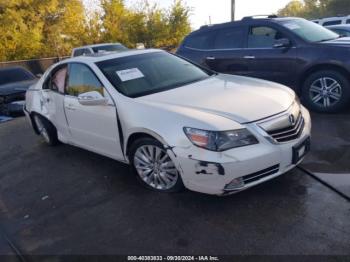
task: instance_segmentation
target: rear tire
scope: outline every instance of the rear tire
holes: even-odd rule
[[[324,113],[335,113],[340,111],[344,109],[349,104],[350,100],[350,83],[348,78],[347,78],[341,73],[337,71],[329,70],[323,70],[311,74],[305,81],[303,85],[302,94],[302,99],[305,105],[310,109],[317,112]]]
[[[169,193],[178,192],[184,189],[184,187],[181,176],[172,160],[171,159],[163,145],[157,140],[150,138],[142,138],[137,140],[132,144],[129,153],[131,166],[139,182],[145,187],[154,191]]]
[[[36,113],[33,117],[33,120],[37,130],[42,137],[45,142],[50,146],[54,146],[58,144],[57,131],[56,129],[50,121],[43,117],[37,114]]]

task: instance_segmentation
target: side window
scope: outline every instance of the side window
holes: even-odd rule
[[[203,50],[207,49],[211,49],[213,46],[212,47],[213,39],[213,32],[207,32],[205,33],[197,34],[189,36],[186,40],[185,42],[185,46],[187,47],[199,49],[203,49]]]
[[[272,48],[274,44],[275,40],[277,40],[285,37],[283,34],[272,28],[263,26],[257,26],[255,27],[251,27],[249,32],[248,41],[248,48]]]
[[[80,64],[71,64],[69,67],[69,77],[67,86],[66,90],[66,94],[73,96],[77,96],[83,93],[94,91],[100,92],[103,96],[103,87],[102,85],[90,68],[89,69],[86,65]]]
[[[334,21],[329,21],[324,23],[323,26],[337,25],[342,23],[342,21],[340,20],[332,20]]]
[[[346,22],[346,24],[350,24],[350,19],[347,19]]]
[[[50,87],[51,90],[64,94],[65,85],[66,81],[67,70],[67,66],[65,66],[61,68],[54,72],[51,78]]]
[[[217,34],[214,43],[214,49],[224,49],[239,48],[243,48],[244,30],[245,29],[239,28],[229,28],[225,29],[217,30]]]
[[[43,89],[47,89],[64,94],[65,85],[66,81],[67,71],[67,66],[65,65],[63,66],[58,66],[60,67],[55,69],[49,74],[48,74],[43,84]]]

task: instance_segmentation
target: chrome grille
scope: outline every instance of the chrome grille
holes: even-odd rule
[[[261,170],[257,172],[247,175],[242,177],[243,179],[244,184],[248,184],[256,181],[271,175],[276,174],[279,170],[279,163],[278,165],[272,166],[263,170]]]
[[[288,127],[272,130],[267,132],[275,141],[281,143],[291,141],[296,139],[300,137],[304,128],[305,124],[304,119],[300,113],[297,118],[294,124],[293,124]]]

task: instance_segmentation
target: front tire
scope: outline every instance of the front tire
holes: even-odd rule
[[[310,109],[317,112],[324,113],[333,113],[338,112],[342,110],[349,104],[350,100],[350,84],[349,80],[344,75],[339,72],[331,70],[322,70],[312,74],[305,80],[302,91],[302,99],[305,105]]]
[[[137,178],[141,183],[144,186],[149,189],[160,192],[180,192],[184,187],[180,174],[175,165],[169,156],[166,149],[164,147],[159,141],[151,138],[143,138],[135,141],[130,148],[130,160],[132,168]]]
[[[57,145],[58,144],[57,131],[56,129],[50,121],[43,117],[39,115],[36,114],[33,116],[33,120],[35,124],[37,130],[42,137],[43,139],[48,145],[53,146]]]

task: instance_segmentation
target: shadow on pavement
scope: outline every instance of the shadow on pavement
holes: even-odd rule
[[[312,121],[313,125],[312,136],[312,147],[311,152],[304,161],[301,166],[313,174],[318,178],[350,197],[350,110],[346,112],[338,114],[312,114]]]

